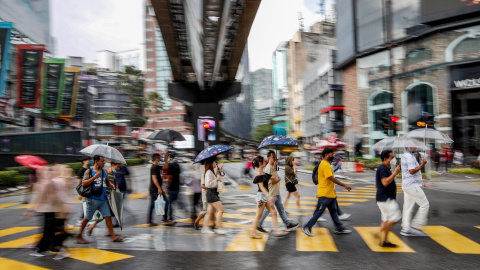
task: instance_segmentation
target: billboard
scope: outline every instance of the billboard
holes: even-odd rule
[[[6,22],[0,22],[0,97],[3,97],[5,93],[7,75],[8,73],[8,69],[10,62],[10,38],[12,23]]]
[[[206,145],[211,145],[218,144],[219,140],[219,135],[220,105],[217,103],[195,103],[193,106],[194,132],[195,138],[195,150],[202,150],[208,146]]]
[[[78,77],[80,73],[80,70],[76,68],[65,68],[64,73],[64,87],[61,104],[61,108],[60,112],[59,117],[72,118],[75,114],[76,104],[75,100],[78,92]]]
[[[16,30],[27,36],[36,43],[41,44],[49,44],[50,37],[49,4],[49,0],[0,0],[0,19],[9,22],[13,22]]]
[[[64,73],[65,59],[44,59],[42,78],[42,112],[45,113],[57,114],[60,113],[61,104],[63,91],[64,87]]]
[[[18,107],[40,107],[41,81],[41,71],[44,47],[46,46],[42,45],[18,44],[17,47],[17,87]]]
[[[76,119],[83,120],[86,100],[86,95],[88,87],[88,81],[86,80],[81,80],[81,78],[78,82],[78,89],[77,96],[75,100],[75,105],[76,109],[75,110],[75,114],[74,118]]]
[[[421,23],[428,23],[456,17],[462,16],[461,20],[462,19],[473,16],[477,12],[477,16],[480,11],[480,5],[478,0],[421,0]]]

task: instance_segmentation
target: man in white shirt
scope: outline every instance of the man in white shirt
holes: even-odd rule
[[[401,160],[402,180],[402,187],[404,194],[404,199],[401,235],[406,236],[427,236],[421,230],[424,225],[426,225],[428,216],[429,203],[423,190],[423,181],[421,171],[427,162],[424,158],[419,165],[415,157],[412,153],[415,149],[413,148],[407,148]],[[412,217],[415,204],[419,204],[419,208],[412,222]]]

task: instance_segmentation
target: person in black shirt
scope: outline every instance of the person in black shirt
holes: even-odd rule
[[[380,230],[375,236],[379,241],[380,246],[385,247],[396,247],[398,246],[388,241],[388,234],[391,229],[401,218],[401,212],[398,204],[396,201],[396,188],[395,178],[400,171],[400,166],[396,167],[393,173],[390,170],[391,166],[390,163],[394,158],[394,153],[390,150],[384,150],[381,155],[382,164],[376,169],[376,189],[377,187],[376,198],[377,204],[381,212],[381,221],[382,219]],[[383,241],[381,241],[382,234],[383,232]]]
[[[152,165],[150,169],[150,184],[149,188],[150,196],[150,202],[148,214],[148,221],[147,219],[148,226],[157,226],[157,224],[153,222],[152,218],[152,214],[155,204],[155,202],[160,194],[165,199],[163,200],[168,201],[162,188],[161,168],[157,165],[160,160],[160,156],[157,152],[152,155]],[[165,219],[166,215],[165,213],[164,220],[164,224],[169,225]]]
[[[168,195],[168,208],[167,206],[168,214],[168,220],[172,222],[173,220],[173,211],[172,206],[176,201],[180,208],[186,211],[187,209],[184,203],[179,199],[180,185],[180,176],[181,170],[179,165],[176,161],[173,153],[167,154],[165,158],[167,166],[162,167],[166,171],[168,182],[167,181]],[[168,158],[170,162],[167,163]]]

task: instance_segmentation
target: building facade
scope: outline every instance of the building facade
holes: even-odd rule
[[[423,128],[428,125],[451,136],[454,140],[454,147],[463,150],[466,155],[471,154],[479,148],[480,112],[473,104],[478,104],[480,86],[476,83],[477,71],[480,64],[480,6],[468,6],[465,1],[423,1],[417,0],[395,1],[382,0],[368,1],[362,0],[356,1],[342,0],[337,2],[337,13],[338,19],[337,36],[348,37],[338,48],[337,67],[344,70],[344,95],[345,115],[349,118],[347,129],[362,133],[364,154],[374,155],[370,148],[373,144],[389,135],[406,133],[414,129]],[[381,119],[398,118],[396,131],[387,131]],[[435,4],[436,9],[428,8]]]
[[[256,129],[260,125],[266,124],[270,124],[270,121],[274,114],[275,109],[272,88],[272,70],[268,69],[260,69],[251,73],[252,85],[252,90],[254,106],[252,106],[252,129]]]

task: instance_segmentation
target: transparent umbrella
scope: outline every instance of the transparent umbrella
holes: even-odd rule
[[[415,151],[425,151],[429,149],[429,147],[420,141],[416,139],[412,138],[408,138],[403,136],[398,136],[394,137],[388,137],[384,139],[383,139],[372,146],[372,149],[376,151],[390,150],[394,150],[396,149],[400,150],[404,150],[407,148],[413,148],[417,150]]]
[[[435,141],[439,140],[443,142],[444,143],[449,143],[447,144],[453,143],[453,140],[447,135],[437,130],[429,128],[419,128],[421,129],[416,129],[409,132],[406,135],[407,138],[414,138],[426,140],[435,140]]]
[[[106,145],[99,144],[96,144],[89,146],[79,151],[83,154],[92,157],[96,155],[104,157],[104,158],[112,161],[118,163],[126,164],[126,162],[124,158],[120,152],[116,149],[110,146]]]

